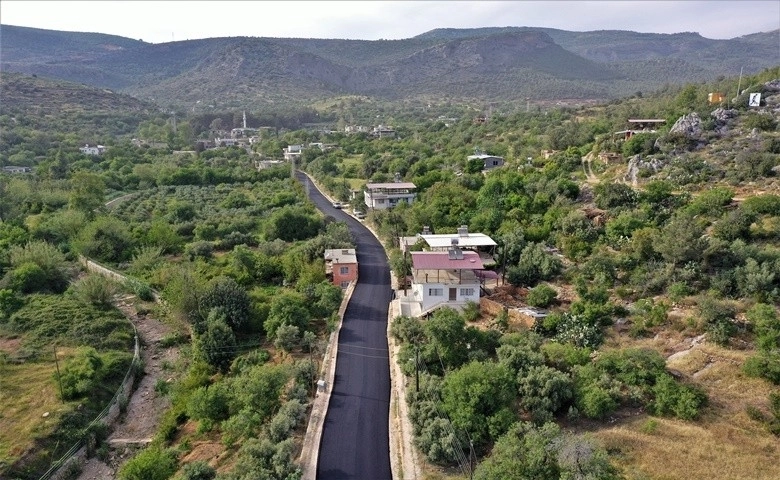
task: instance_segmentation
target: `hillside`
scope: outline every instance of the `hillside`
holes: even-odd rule
[[[2,71],[34,74],[117,90],[166,106],[179,106],[191,111],[276,105],[299,105],[345,95],[367,95],[388,100],[404,99],[434,103],[450,101],[524,103],[526,98],[541,101],[560,99],[600,100],[655,90],[667,84],[706,80],[725,75],[736,75],[742,66],[748,74],[780,63],[777,47],[779,31],[755,34],[728,40],[711,40],[694,33],[648,34],[625,31],[570,32],[556,29],[520,27],[468,29],[438,29],[410,39],[387,41],[231,37],[153,44],[108,35],[52,31],[2,25],[0,52]]]
[[[3,110],[19,110],[45,114],[75,112],[125,112],[150,112],[159,109],[153,104],[139,100],[129,95],[76,83],[54,80],[15,73],[1,72],[0,77],[0,94]]]

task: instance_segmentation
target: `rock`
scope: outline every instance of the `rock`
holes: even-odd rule
[[[776,79],[769,81],[764,84],[764,92],[780,92],[780,79]]]
[[[655,173],[657,173],[665,166],[665,162],[654,157],[642,158],[641,154],[630,157],[628,164],[627,171],[624,180],[629,181],[633,184],[637,184],[637,179],[641,170],[651,170]]]
[[[693,112],[687,115],[684,115],[677,120],[670,130],[670,134],[678,133],[692,139],[699,139],[703,131],[700,118],[696,112]]]
[[[721,107],[711,112],[710,116],[715,120],[716,124],[725,124],[728,120],[736,117],[737,113],[735,109],[725,109]]]
[[[43,418],[47,418],[50,414],[50,412],[44,412],[42,415]]]

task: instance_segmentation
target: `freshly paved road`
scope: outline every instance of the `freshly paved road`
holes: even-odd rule
[[[322,433],[317,470],[317,480],[347,479],[376,480],[392,479],[389,449],[389,430],[390,378],[387,337],[387,323],[388,307],[391,297],[390,275],[384,248],[369,230],[358,221],[343,211],[333,208],[331,202],[320,193],[301,172],[295,174],[306,187],[310,198],[320,210],[340,221],[345,221],[355,236],[359,273],[359,279],[345,312],[340,330],[334,383],[331,387],[331,395]]]

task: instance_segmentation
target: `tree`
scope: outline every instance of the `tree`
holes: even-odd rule
[[[249,296],[244,288],[239,285],[236,281],[228,277],[218,277],[212,281],[205,291],[200,301],[200,310],[203,312],[209,312],[216,308],[220,309],[221,313],[225,315],[225,322],[235,331],[239,331],[249,323],[251,307]]]
[[[467,361],[468,355],[467,342],[465,332],[465,321],[455,310],[448,308],[443,308],[436,311],[430,319],[424,323],[424,330],[428,341],[424,346],[425,357],[433,361],[434,365],[439,364],[439,369],[457,368]]]
[[[34,291],[50,291],[58,294],[67,288],[69,273],[65,256],[55,247],[46,241],[31,241],[22,246],[12,246],[9,250],[9,261],[12,269],[0,283],[0,285],[9,282],[16,285],[15,289],[27,293]]]
[[[71,180],[71,191],[69,199],[69,204],[70,208],[84,212],[91,219],[94,215],[94,211],[103,207],[105,191],[106,186],[102,177],[96,174],[81,171],[74,174]]]
[[[73,242],[74,248],[85,256],[102,261],[113,262],[120,262],[129,259],[132,251],[133,239],[127,224],[114,217],[108,216],[101,216],[90,222]]]
[[[523,250],[517,265],[509,268],[508,277],[511,284],[518,286],[532,286],[542,280],[549,280],[559,274],[563,267],[562,262],[556,257],[546,252],[541,244],[537,243],[529,243]]]
[[[513,386],[512,375],[505,366],[491,362],[472,362],[446,375],[442,389],[443,408],[450,418],[454,427],[468,433],[475,445],[484,445],[502,435],[514,420],[514,416],[511,412],[511,405],[516,396]]]
[[[277,328],[274,343],[276,347],[287,352],[289,352],[299,345],[300,337],[300,332],[298,326],[283,324]]]
[[[307,329],[311,316],[304,298],[302,295],[292,292],[283,292],[273,298],[268,316],[264,323],[264,328],[268,338],[275,338],[278,328],[284,325],[296,326],[302,331]]]
[[[775,308],[771,305],[761,303],[757,303],[746,312],[746,319],[753,324],[758,346],[761,350],[768,351],[780,348],[780,319]]]
[[[677,215],[664,227],[656,239],[655,248],[667,262],[677,265],[681,265],[688,262],[700,261],[708,243],[703,237],[704,229],[695,218],[685,215]]]
[[[573,384],[569,375],[552,368],[540,365],[529,368],[527,372],[519,374],[518,379],[521,406],[530,412],[536,423],[552,420],[552,416],[565,406],[573,397]]]
[[[227,324],[225,320],[226,316],[218,306],[210,311],[206,324],[206,329],[204,333],[196,338],[196,350],[206,362],[223,372],[227,371],[237,353],[237,348],[235,336],[232,330]]]

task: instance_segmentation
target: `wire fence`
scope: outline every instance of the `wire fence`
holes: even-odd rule
[[[111,400],[106,406],[90,423],[85,429],[81,439],[74,444],[68,451],[57,460],[52,463],[50,467],[40,478],[40,480],[48,480],[54,478],[59,469],[66,465],[70,459],[74,457],[79,450],[88,444],[90,434],[98,424],[109,418],[108,423],[118,416],[121,411],[124,407],[121,403],[126,402],[129,396],[135,378],[135,374],[140,363],[140,350],[139,339],[137,330],[134,325],[134,351],[133,358],[130,365],[120,386],[115,393]]]
[[[91,434],[100,423],[109,424],[119,415],[126,405],[121,404],[129,401],[129,397],[135,379],[135,375],[141,362],[139,338],[137,328],[133,324],[134,336],[134,351],[131,363],[121,384],[108,404],[85,428],[81,438],[64,454],[57,460],[53,462],[48,470],[41,476],[39,480],[49,480],[57,477],[59,471],[70,464],[79,451],[88,445]],[[115,275],[120,275],[99,265],[102,269],[107,270]]]

